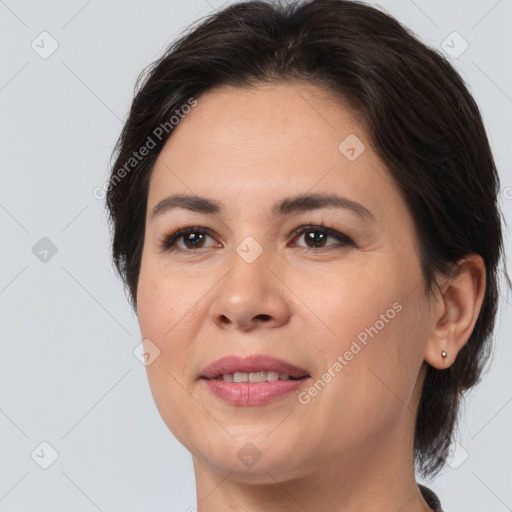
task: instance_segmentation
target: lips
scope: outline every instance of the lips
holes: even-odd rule
[[[291,396],[305,386],[310,376],[306,371],[287,362],[268,355],[247,355],[243,356],[227,356],[217,360],[204,369],[200,379],[213,395],[232,406],[260,406],[270,404],[276,400],[280,399],[284,400]]]
[[[310,376],[306,371],[280,359],[267,355],[254,354],[243,356],[228,356],[220,358],[209,365],[203,370],[200,378],[205,379],[216,379],[225,375],[231,375],[238,373],[274,372],[287,375],[293,379],[299,379]]]

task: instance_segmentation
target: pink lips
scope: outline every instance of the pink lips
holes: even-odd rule
[[[309,376],[307,372],[285,361],[266,355],[251,355],[247,356],[228,356],[217,360],[203,370],[201,377],[216,396],[233,405],[262,405],[270,402],[279,396],[295,390],[302,386]],[[295,380],[279,380],[271,382],[243,383],[225,382],[216,378],[224,374],[233,374],[237,372],[273,371],[287,374]]]
[[[275,371],[281,373],[285,373],[295,378],[300,378],[308,375],[307,372],[289,363],[271,356],[254,354],[246,356],[226,356],[215,361],[204,369],[201,377],[208,379],[213,379],[223,374],[233,374],[237,372]]]

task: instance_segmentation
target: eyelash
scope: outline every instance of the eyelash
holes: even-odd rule
[[[175,242],[180,238],[192,233],[205,234],[214,238],[210,229],[197,226],[191,226],[189,227],[181,227],[165,235],[157,242],[160,252],[189,252],[187,253],[197,252],[205,248],[193,249],[178,249],[174,248]],[[350,245],[355,246],[354,242],[347,236],[332,228],[322,225],[305,225],[294,230],[290,236],[297,237],[309,231],[317,231],[332,237],[339,241],[338,248]],[[327,248],[323,247],[317,249],[313,248],[301,247],[301,249],[307,252],[320,252],[328,250],[331,246],[327,246]]]

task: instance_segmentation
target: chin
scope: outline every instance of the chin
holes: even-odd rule
[[[243,435],[223,438],[218,440],[209,440],[205,446],[204,441],[192,448],[185,445],[193,455],[216,471],[225,474],[231,473],[230,478],[238,481],[265,484],[275,484],[275,480],[287,480],[301,476],[301,467],[305,467],[305,460],[309,456],[304,450],[304,444],[300,440],[294,444],[289,438],[290,444],[283,443],[282,437],[274,437],[270,434],[268,429],[261,429],[259,433],[248,436],[247,432]]]

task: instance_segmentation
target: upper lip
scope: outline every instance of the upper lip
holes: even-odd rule
[[[287,362],[269,355],[256,354],[240,356],[232,355],[223,357],[217,360],[205,367],[200,378],[213,379],[224,374],[233,374],[237,372],[246,372],[248,373],[262,371],[275,371],[281,373],[285,373],[295,378],[299,378],[309,376],[306,371]]]

